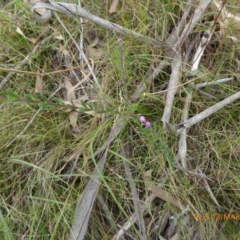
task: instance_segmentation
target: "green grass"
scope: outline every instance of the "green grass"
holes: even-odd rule
[[[170,67],[165,68],[147,89],[137,102],[132,102],[130,98],[150,67],[159,65],[165,54],[161,49],[139,41],[131,36],[121,36],[88,21],[84,25],[84,47],[98,39],[100,43],[95,48],[105,52],[100,60],[94,62],[96,75],[100,83],[99,92],[93,80],[83,84],[84,88],[76,91],[79,97],[86,92],[90,98],[86,104],[93,103],[95,116],[80,112],[76,123],[81,131],[75,134],[68,118],[68,112],[52,98],[48,100],[49,108],[43,108],[37,113],[41,99],[35,92],[36,75],[21,72],[15,73],[0,91],[0,175],[1,196],[0,201],[0,239],[53,239],[68,239],[76,204],[99,160],[99,156],[93,157],[93,153],[102,146],[107,139],[118,116],[124,116],[126,120],[124,127],[109,148],[105,169],[101,177],[99,193],[103,198],[117,227],[124,225],[130,218],[134,212],[131,190],[125,173],[124,162],[129,164],[140,199],[143,203],[152,192],[146,188],[144,177],[150,182],[161,187],[192,210],[185,214],[186,218],[182,218],[182,212],[175,206],[158,198],[149,204],[144,214],[148,239],[158,239],[160,233],[153,227],[161,222],[164,215],[169,214],[176,218],[176,230],[180,239],[192,239],[193,234],[198,230],[200,239],[239,239],[238,221],[232,220],[226,221],[213,219],[196,221],[192,214],[211,214],[218,213],[216,206],[207,192],[201,179],[175,168],[175,158],[178,148],[179,135],[171,131],[163,132],[161,119],[165,104],[164,96],[156,93],[164,83],[168,82],[170,74]],[[12,69],[22,61],[34,48],[36,43],[49,36],[48,40],[43,46],[36,48],[35,52],[19,70],[35,73],[45,65],[45,72],[54,72],[43,77],[44,86],[42,92],[48,99],[64,82],[64,77],[70,77],[73,84],[78,83],[70,71],[60,72],[67,68],[63,60],[66,55],[70,58],[70,67],[80,65],[77,50],[69,36],[55,18],[49,25],[42,26],[35,23],[30,10],[22,1],[14,0],[0,9],[0,68]],[[208,182],[213,193],[222,208],[222,213],[239,214],[240,193],[239,188],[239,158],[240,150],[239,103],[236,101],[188,130],[188,168],[193,171],[199,167],[212,181]],[[83,7],[96,15],[153,38],[165,40],[176,26],[184,8],[184,1],[154,0],[120,1],[116,14],[110,15],[108,11],[112,1],[82,1]],[[239,90],[239,45],[226,36],[234,36],[239,42],[239,33],[234,26],[226,29],[222,36],[217,26],[212,42],[207,48],[200,65],[198,83],[208,80],[212,81],[228,76],[236,78],[228,83],[222,83],[215,87],[208,86],[203,90],[209,93],[213,93],[216,99],[207,99],[194,90],[190,113],[193,116]],[[100,202],[96,199],[91,214],[86,239],[112,239],[115,233]],[[71,35],[78,43],[80,34],[79,20],[59,14]],[[185,93],[178,91],[175,100],[171,123],[180,123]],[[216,16],[215,7],[207,9],[205,21],[199,23],[192,33],[191,38],[207,28],[206,22]],[[152,128],[144,128],[139,121],[139,115],[144,115],[152,124]],[[231,0],[226,7],[234,14],[239,11],[237,1]],[[134,225],[127,232],[135,239],[139,239],[138,226]],[[8,101],[6,91],[18,94],[22,100]],[[67,90],[63,86],[53,97],[63,100]],[[81,70],[88,74],[87,68],[78,68],[75,73],[82,79]],[[0,83],[7,75],[8,71],[0,71]],[[124,155],[122,151],[124,145],[129,149],[128,156]],[[36,97],[36,102],[26,98],[26,94]],[[27,39],[15,31],[19,27]],[[161,232],[167,240],[167,232]],[[29,124],[34,115],[33,122]]]

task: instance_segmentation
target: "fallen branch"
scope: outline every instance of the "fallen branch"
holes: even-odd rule
[[[177,87],[179,83],[180,75],[181,61],[181,57],[180,52],[176,52],[176,53],[173,60],[171,64],[172,71],[169,82],[168,87],[168,89],[166,97],[166,101],[164,110],[163,115],[161,119],[163,123],[163,127],[165,131],[167,128],[167,124],[169,123],[171,115],[174,98],[178,88]]]
[[[205,49],[207,45],[210,41],[213,32],[211,27],[211,30],[209,30],[205,31],[204,35],[202,38],[198,48],[194,56],[193,60],[193,64],[191,70],[191,72],[198,70],[199,65]],[[178,151],[177,155],[177,159],[180,159],[183,168],[187,168],[186,160],[187,148],[187,139],[186,141],[187,135],[187,129],[183,129],[180,136],[179,143]],[[187,96],[186,95],[185,103],[181,119],[182,122],[186,122],[188,118],[188,115],[192,99],[193,88],[189,88],[186,92]],[[194,86],[194,82],[190,82],[191,86]]]
[[[178,42],[179,44],[179,38],[181,31],[182,33],[183,28],[186,24],[187,18],[189,17],[189,13],[192,7],[192,4],[193,0],[188,0],[187,4],[186,2],[186,7],[181,11],[183,11],[183,15],[181,19],[178,24],[178,25],[175,29],[170,35],[167,39],[167,41],[165,41],[171,45],[177,44],[175,43]]]
[[[199,22],[202,17],[204,12],[211,2],[211,0],[202,0],[194,12],[192,19],[187,23],[177,43],[179,45],[175,48],[177,49],[179,48],[192,32],[197,23]]]
[[[232,78],[225,78],[221,79],[211,82],[200,83],[195,85],[195,87],[199,89],[199,88],[203,88],[207,86],[216,85],[220,83],[222,83],[230,81],[234,79],[235,78],[230,77]]]
[[[205,1],[201,1],[197,8],[194,12],[192,19],[189,21],[178,40],[174,43],[176,39],[177,32],[175,31],[173,35],[169,37],[169,39],[172,44],[173,42],[175,47],[174,50],[177,49],[178,50],[173,53],[171,48],[167,56],[172,56],[173,58],[171,66],[172,70],[168,86],[168,89],[166,98],[166,102],[163,115],[162,117],[163,127],[166,132],[166,130],[168,125],[171,117],[172,108],[174,100],[175,95],[177,91],[177,87],[179,82],[180,74],[181,60],[180,49],[182,44],[192,31],[193,29],[202,17],[204,11],[210,3],[212,1],[208,0],[203,0]]]
[[[56,2],[52,0],[49,0],[49,3],[39,2],[32,6],[32,9],[35,10],[39,8],[45,8],[64,13],[70,16],[79,16],[84,18],[101,26],[111,30],[118,33],[125,35],[132,35],[136,37],[139,41],[144,42],[150,43],[156,46],[161,47],[166,47],[166,49],[174,49],[170,45],[163,41],[157,40],[153,38],[149,37],[143,35],[133,31],[115,23],[106,20],[92,14],[87,11],[79,6],[75,4],[66,3],[62,2]]]
[[[172,130],[174,131],[181,132],[185,129],[187,129],[206,118],[223,108],[227,105],[235,101],[240,98],[240,91],[223,100],[218,103],[217,103],[200,113],[189,119],[185,122],[179,124],[173,125],[169,125]]]
[[[145,76],[145,79],[142,81],[140,83],[137,87],[136,91],[134,93],[131,98],[134,101],[136,101],[146,89],[148,84],[149,86],[153,80],[154,79],[158,76],[161,71],[168,65],[172,59],[171,58],[167,58],[167,59],[161,62],[152,72],[151,68]],[[167,43],[171,46],[175,44],[179,37],[179,35],[183,28],[185,24],[187,18],[190,11],[191,10],[192,0],[189,0],[184,10],[182,11],[184,12],[182,17],[178,24],[178,25],[170,36],[167,38],[166,43]],[[175,54],[175,50],[174,52],[170,49],[168,49],[168,56],[172,56]]]

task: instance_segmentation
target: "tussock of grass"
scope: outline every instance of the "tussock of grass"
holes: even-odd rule
[[[238,239],[237,221],[223,221],[215,219],[196,221],[191,213],[206,214],[218,213],[216,206],[206,190],[201,179],[195,176],[176,169],[174,164],[178,146],[178,135],[172,132],[163,132],[161,120],[165,103],[164,95],[155,94],[163,84],[169,80],[169,68],[165,69],[147,89],[137,102],[131,102],[130,98],[139,83],[145,79],[145,74],[152,68],[160,63],[164,55],[163,51],[146,43],[141,43],[131,36],[123,37],[89,22],[84,22],[84,48],[98,38],[103,44],[94,48],[104,50],[104,56],[95,63],[95,72],[101,84],[99,93],[94,83],[84,83],[84,89],[97,109],[104,109],[104,114],[100,117],[79,113],[77,123],[81,131],[79,134],[74,133],[68,118],[68,113],[55,104],[52,108],[41,109],[27,129],[22,132],[39,108],[38,104],[30,101],[9,102],[6,98],[6,89],[21,96],[25,94],[34,94],[36,76],[19,73],[13,75],[10,80],[0,92],[0,183],[1,189],[0,212],[0,239],[68,239],[76,204],[99,159],[92,154],[104,144],[115,121],[118,116],[125,116],[127,120],[124,128],[109,148],[106,166],[99,189],[99,194],[104,200],[117,227],[124,225],[130,218],[134,212],[132,196],[125,173],[123,161],[129,163],[140,200],[142,204],[152,193],[146,188],[146,180],[159,186],[192,210],[183,216],[179,209],[169,203],[157,198],[149,205],[144,213],[148,239],[158,239],[161,230],[155,226],[163,224],[164,216],[168,216],[167,227],[175,220],[176,231],[182,239],[192,239],[195,233],[202,239]],[[212,181],[208,182],[213,193],[222,208],[222,213],[239,213],[239,156],[240,150],[239,103],[235,102],[191,128],[188,133],[188,166],[190,170],[201,169]],[[34,73],[46,63],[46,73],[67,68],[63,60],[66,55],[72,67],[79,64],[78,54],[73,42],[55,19],[49,25],[40,26],[35,23],[28,7],[21,1],[15,0],[4,6],[0,11],[0,67],[9,69],[20,63],[33,49],[35,45],[29,39],[41,40],[49,36],[49,40],[32,55],[19,69]],[[83,7],[96,15],[153,38],[165,40],[176,26],[184,8],[184,1],[155,0],[151,1],[123,1],[114,15],[107,13],[112,1],[82,1]],[[225,36],[232,35],[239,40],[239,33],[230,28],[225,30],[223,37],[217,29],[212,43],[208,46],[199,70],[197,83],[216,80],[226,76],[232,76],[236,80],[213,87],[207,87],[203,90],[214,95],[215,99],[207,99],[194,90],[190,113],[191,117],[239,90],[239,46]],[[116,232],[108,219],[100,201],[96,200],[91,214],[86,239],[111,239]],[[44,86],[43,93],[48,98],[64,81],[64,76],[68,76],[76,85],[76,79],[67,71],[44,76]],[[176,98],[171,121],[176,124],[181,121],[182,108],[184,104],[184,92],[179,92]],[[74,20],[60,14],[70,33],[78,41],[80,33],[79,20]],[[139,239],[138,227],[136,223],[128,231],[129,236],[125,235],[126,239]],[[139,121],[139,115],[144,115],[152,124],[152,128],[144,128]],[[67,94],[63,86],[54,96],[62,100]],[[206,29],[204,20],[195,30],[192,37]],[[228,6],[233,12],[238,11],[236,1],[229,1]],[[215,16],[212,9],[208,9],[206,20]],[[128,147],[128,157],[122,154],[123,145]],[[28,39],[15,32],[18,26]],[[8,74],[1,70],[0,81]],[[78,97],[84,93],[82,89],[77,91]],[[164,235],[166,239],[170,239],[165,229]],[[81,71],[77,68],[76,73],[81,77]],[[59,35],[64,39],[58,40]],[[170,220],[170,215],[175,217]]]

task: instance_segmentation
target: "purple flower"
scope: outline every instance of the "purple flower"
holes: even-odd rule
[[[146,122],[147,122],[145,117],[144,116],[140,116],[139,118],[141,122],[142,123],[146,124]]]
[[[148,120],[145,124],[146,128],[150,128],[151,126],[151,124]]]

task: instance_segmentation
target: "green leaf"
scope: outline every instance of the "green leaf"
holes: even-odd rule
[[[20,97],[16,94],[12,92],[7,90],[6,93],[7,98],[9,102],[13,102],[19,99]]]
[[[54,97],[56,98],[52,99],[54,100],[54,102],[60,105],[63,105],[62,99]]]
[[[34,95],[30,94],[24,94],[24,98],[27,100],[34,101],[39,101],[38,98],[37,99]]]
[[[48,103],[44,102],[40,102],[39,101],[38,106],[44,109],[49,108],[53,108],[54,106]]]
[[[81,100],[81,103],[84,108],[88,108],[85,102]]]
[[[48,98],[41,92],[39,93],[41,100],[46,101],[48,101]]]
[[[80,107],[79,110],[79,112],[84,112],[82,113],[87,112],[89,111],[89,109],[82,107]]]

